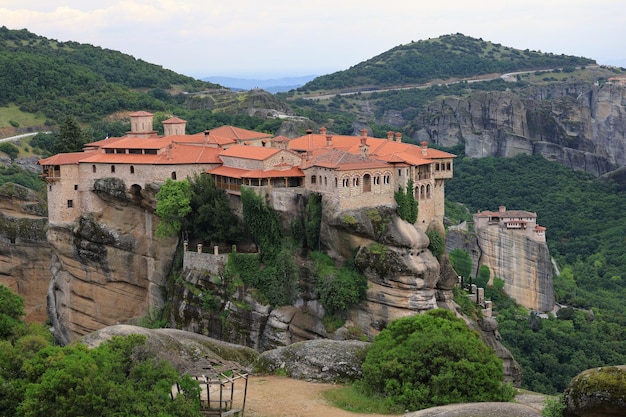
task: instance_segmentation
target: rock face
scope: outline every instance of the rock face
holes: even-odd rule
[[[545,243],[535,241],[513,230],[508,230],[496,227],[486,227],[476,230],[475,234],[461,231],[452,231],[448,233],[447,250],[462,249],[470,254],[474,267],[473,276],[477,276],[478,268],[482,265],[487,265],[491,273],[491,280],[495,275],[505,281],[504,291],[519,304],[533,310],[548,312],[553,310],[555,301],[552,278],[552,267],[547,246]]]
[[[136,200],[118,196],[114,197],[102,192],[98,196],[108,202],[100,213],[85,213],[73,223],[60,225],[49,224],[48,239],[53,249],[51,266],[52,276],[48,293],[48,307],[56,338],[62,343],[67,343],[79,337],[104,327],[147,315],[163,306],[162,290],[171,267],[176,243],[174,239],[157,240],[153,235],[157,220],[149,206],[138,204]]]
[[[411,136],[418,141],[425,140],[448,147],[464,144],[466,156],[473,158],[488,157],[512,157],[518,154],[541,155],[573,169],[600,175],[626,165],[626,87],[609,84],[599,86],[581,82],[573,84],[561,83],[529,88],[518,94],[511,92],[476,92],[466,97],[455,97],[443,99],[432,103],[411,122],[414,130]]]
[[[375,211],[363,210],[334,213],[327,211],[323,222],[322,239],[327,247],[344,258],[349,258],[355,248],[358,248],[355,262],[368,279],[367,299],[360,307],[351,313],[350,318],[369,335],[374,335],[386,326],[388,322],[398,318],[432,309],[437,308],[437,285],[440,275],[440,264],[428,249],[429,238],[412,225],[400,219],[395,213],[395,208],[380,207]]]
[[[428,248],[429,240],[425,234],[396,216],[394,207],[383,207],[338,212],[325,205],[322,218],[321,240],[333,258],[340,260],[353,257],[356,252],[355,263],[368,279],[367,299],[350,310],[345,325],[334,331],[327,330],[323,322],[325,310],[317,298],[311,274],[312,266],[306,264],[305,258],[298,259],[300,270],[300,295],[295,304],[272,309],[268,306],[259,304],[248,292],[235,293],[234,302],[208,303],[212,296],[223,294],[223,280],[210,277],[197,271],[188,271],[185,275],[185,285],[179,287],[173,303],[174,320],[180,328],[209,335],[234,343],[246,345],[262,351],[279,350],[271,355],[270,368],[282,367],[293,376],[301,378],[325,378],[338,370],[321,370],[319,375],[310,376],[310,371],[301,370],[295,365],[282,365],[285,356],[302,355],[294,350],[282,348],[301,342],[319,339],[329,339],[337,341],[356,340],[372,340],[391,320],[441,307],[457,311],[452,298],[452,289],[456,282],[456,276],[445,255],[439,263]],[[492,346],[504,363],[507,381],[519,384],[521,380],[521,370],[508,350],[501,345],[498,338],[496,321],[489,327],[474,326],[488,345]],[[304,368],[325,367],[312,358]]]
[[[208,361],[214,362],[233,361],[240,365],[243,370],[250,371],[254,362],[258,358],[258,353],[251,349],[244,346],[235,345],[190,332],[173,329],[150,329],[129,325],[116,325],[103,328],[79,339],[80,343],[92,348],[116,336],[121,337],[136,334],[146,336],[145,349],[158,355],[158,357],[171,363],[179,372],[194,375],[199,375],[206,373],[206,369],[197,369],[199,364],[204,364]]]
[[[49,267],[50,263],[51,250],[46,239],[47,219],[47,210],[46,203],[39,198],[34,191],[15,184],[6,183],[0,189],[0,283],[6,286],[24,299],[25,321],[43,323],[47,320],[46,303],[46,295],[50,279]]]
[[[626,366],[616,366],[590,369],[583,372],[573,378],[563,394],[563,400],[566,406],[564,417],[613,417],[624,416],[626,408]]]

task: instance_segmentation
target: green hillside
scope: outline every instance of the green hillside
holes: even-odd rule
[[[51,123],[58,123],[64,116],[71,114],[83,121],[100,120],[103,116],[122,110],[163,110],[172,102],[175,95],[183,91],[198,91],[219,87],[213,84],[194,79],[146,62],[120,52],[75,42],[60,42],[36,35],[26,30],[10,30],[3,26],[0,31],[0,105],[17,104],[23,112],[42,113]]]
[[[473,77],[487,74],[581,66],[595,64],[594,60],[586,58],[510,48],[499,44],[458,34],[453,34],[398,46],[346,70],[318,77],[296,91],[307,92],[323,90],[327,91],[348,89],[406,85],[427,83],[434,80]]]
[[[521,155],[510,159],[484,158],[480,159],[458,158],[455,164],[455,176],[446,186],[446,197],[452,201],[464,203],[471,213],[481,210],[493,210],[502,204],[511,209],[521,209],[537,212],[539,224],[547,227],[547,244],[562,273],[554,278],[556,301],[567,306],[550,319],[537,320],[533,313],[517,308],[497,294],[493,294],[503,340],[523,367],[525,388],[546,393],[562,392],[573,376],[585,369],[606,365],[619,365],[626,362],[626,306],[623,301],[626,296],[626,258],[624,252],[626,220],[622,214],[626,203],[626,194],[619,184],[574,171],[539,157]]]

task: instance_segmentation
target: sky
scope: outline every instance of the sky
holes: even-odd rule
[[[308,1],[288,0],[28,0],[0,0],[0,25],[12,29],[26,29],[35,34],[60,41],[74,41],[119,51],[179,73],[197,78],[224,76],[263,79],[293,76],[322,75],[347,69],[399,45],[448,34],[458,33],[515,48],[587,57],[605,65],[626,66],[626,3],[622,0],[325,0]]]

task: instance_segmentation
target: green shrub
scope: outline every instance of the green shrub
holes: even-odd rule
[[[317,294],[328,315],[340,316],[346,312],[350,307],[358,303],[365,298],[367,287],[367,279],[352,267],[345,266],[337,268],[333,260],[325,254],[320,252],[313,252],[311,256],[314,262],[314,268],[313,273],[316,285]]]
[[[402,187],[397,191],[395,192],[394,197],[397,204],[397,211],[400,218],[412,224],[413,224],[417,221],[418,213],[418,202],[415,200],[413,192],[413,181],[409,179],[406,189]]]
[[[438,232],[434,231],[430,231],[426,233],[430,241],[428,249],[432,252],[434,256],[438,258],[444,253],[445,249],[445,241],[443,237]]]
[[[383,395],[391,403],[402,405],[406,409],[415,410],[453,403],[493,401],[509,401],[514,397],[515,391],[513,387],[503,383],[504,379],[502,362],[495,354],[493,350],[484,344],[477,333],[468,328],[464,321],[456,317],[449,310],[437,309],[421,314],[395,320],[375,338],[362,367],[364,386],[373,395]]]
[[[7,142],[2,142],[4,143],[0,143],[0,151],[4,153],[8,156],[13,160],[17,158],[19,154],[19,150],[14,144]]]

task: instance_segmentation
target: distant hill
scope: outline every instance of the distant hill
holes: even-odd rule
[[[202,78],[202,80],[221,85],[234,90],[248,90],[256,88],[259,88],[272,93],[283,92],[298,88],[317,77],[317,75],[304,75],[306,76],[292,77],[287,77],[267,79],[254,79],[218,76],[211,76]]]
[[[446,80],[452,78],[463,78],[494,73],[504,73],[525,70],[535,70],[562,67],[571,67],[595,64],[594,60],[586,58],[510,48],[500,44],[473,38],[460,34],[452,34],[398,46],[370,59],[357,64],[346,70],[316,78],[297,90],[304,92],[323,90],[338,90],[347,89],[422,84],[435,80]]]
[[[122,110],[153,110],[166,108],[164,103],[170,101],[176,92],[206,90],[220,87],[212,84],[179,74],[120,52],[75,42],[61,42],[36,35],[26,30],[10,30],[3,26],[0,31],[0,105],[16,104],[24,111],[33,113],[42,112],[51,122],[57,122],[63,117],[71,113],[84,121],[97,120],[106,115]]]

